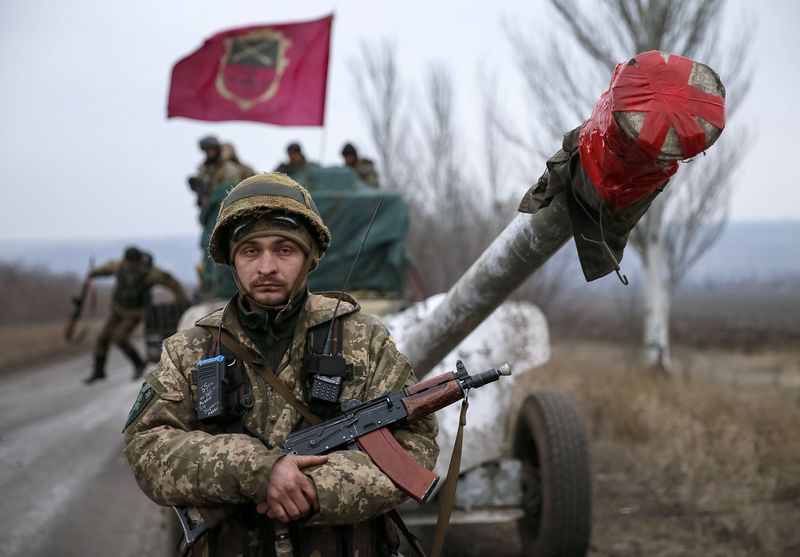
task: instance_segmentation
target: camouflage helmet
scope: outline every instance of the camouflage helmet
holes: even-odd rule
[[[128,246],[124,251],[123,260],[131,262],[141,262],[144,258],[144,254],[141,250],[134,246]]]
[[[229,264],[229,233],[232,225],[248,217],[257,216],[274,211],[282,211],[301,217],[305,223],[318,248],[320,258],[324,254],[331,240],[331,233],[324,223],[316,206],[308,191],[293,179],[283,173],[274,172],[255,175],[243,180],[232,189],[223,201],[209,243],[209,253],[214,263]]]
[[[221,144],[218,139],[214,136],[206,136],[201,138],[198,143],[201,150],[208,149],[220,149]]]

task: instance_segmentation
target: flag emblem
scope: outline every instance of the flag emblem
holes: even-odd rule
[[[179,60],[173,65],[166,116],[212,121],[241,120],[288,126],[322,126],[324,119],[331,32],[333,15],[310,21],[269,24],[244,27],[220,32],[206,39],[200,48]]]
[[[226,51],[220,62],[219,69],[216,76],[216,89],[220,95],[236,103],[242,111],[247,111],[254,106],[268,101],[275,96],[280,86],[281,78],[289,63],[286,53],[291,44],[290,40],[277,30],[268,28],[254,31],[245,35],[231,37],[225,40]]]

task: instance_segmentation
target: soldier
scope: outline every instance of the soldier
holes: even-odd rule
[[[232,144],[219,142],[216,137],[210,136],[201,139],[199,145],[206,155],[206,161],[199,167],[197,176],[189,179],[190,186],[197,194],[197,204],[200,209],[198,217],[201,227],[200,247],[204,254],[207,254],[208,242],[220,205],[228,190],[242,180],[255,174],[253,168],[240,162]],[[205,256],[198,266],[200,282],[200,294],[203,299],[228,297],[236,290],[229,273],[216,266]]]
[[[205,155],[205,160],[198,168],[197,174],[188,179],[190,188],[197,194],[196,204],[202,210],[213,197],[219,186],[226,183],[232,186],[245,178],[254,175],[253,169],[247,165],[240,163],[232,144],[228,143],[221,144],[215,136],[209,136],[199,139],[199,146]]]
[[[359,158],[357,151],[351,143],[346,143],[342,149],[341,154],[344,159],[345,165],[352,168],[357,174],[362,181],[375,188],[379,188],[379,177],[372,160],[364,158]]]
[[[282,173],[256,175],[238,184],[223,202],[208,249],[214,261],[232,266],[239,289],[227,306],[199,320],[194,327],[166,339],[159,364],[145,375],[145,382],[125,426],[125,453],[140,487],[157,504],[205,507],[234,504],[237,510],[192,547],[195,555],[272,555],[277,556],[392,555],[397,543],[385,514],[404,499],[403,493],[361,451],[341,450],[325,456],[284,455],[279,448],[289,433],[304,424],[296,405],[308,404],[308,409],[322,418],[339,414],[341,403],[352,399],[367,400],[416,382],[409,360],[399,352],[385,326],[375,317],[361,313],[357,301],[345,294],[313,294],[306,287],[306,276],[316,268],[332,238],[307,190]],[[226,392],[236,394],[225,403],[226,421],[213,423],[198,420],[196,363],[220,353],[225,356]],[[310,365],[334,318],[334,335],[348,369],[339,398],[325,400],[311,395],[309,388],[318,373]],[[436,419],[432,416],[392,430],[396,438],[419,462],[432,469],[438,453]],[[267,384],[278,380],[294,394],[286,398]],[[209,518],[209,508],[189,510],[189,516]],[[335,319],[332,312],[340,299]]]
[[[309,164],[315,164],[313,163],[308,163],[305,156],[302,151],[301,147],[298,143],[294,142],[287,145],[287,151],[288,161],[282,163],[274,170],[291,176],[295,176],[299,173]]]
[[[170,274],[153,266],[153,256],[134,247],[127,247],[122,260],[115,260],[90,270],[89,278],[108,276],[115,276],[116,282],[112,297],[111,313],[104,326],[96,342],[94,353],[94,368],[92,374],[83,381],[88,384],[106,378],[105,367],[110,342],[115,343],[134,365],[133,380],[140,379],[146,364],[129,340],[132,331],[142,321],[147,306],[150,300],[150,289],[157,284],[162,285],[171,290],[178,301],[185,302],[186,298],[180,283]]]

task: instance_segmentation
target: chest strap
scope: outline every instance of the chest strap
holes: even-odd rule
[[[312,413],[306,405],[295,397],[294,393],[261,361],[252,354],[252,352],[243,346],[230,335],[224,332],[220,335],[220,328],[207,328],[209,332],[215,340],[235,354],[241,361],[252,365],[258,368],[263,378],[270,386],[276,392],[313,426],[323,421],[319,417]]]

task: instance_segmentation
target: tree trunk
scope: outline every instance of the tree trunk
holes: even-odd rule
[[[644,223],[645,233],[643,254],[645,273],[643,329],[643,362],[646,367],[668,372],[670,367],[669,328],[670,293],[666,274],[663,267],[666,263],[662,225],[667,196],[662,195],[656,198],[649,210]]]

